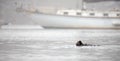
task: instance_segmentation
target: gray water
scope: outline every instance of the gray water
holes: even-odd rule
[[[119,61],[120,59],[120,40],[120,30],[91,30],[81,29],[83,30],[78,29],[70,30],[71,29],[65,30],[66,29],[59,30],[55,30],[56,29],[52,30],[0,30],[0,61],[51,61],[49,60],[54,61]],[[85,46],[79,47],[75,46],[75,44],[78,40],[82,40],[84,44],[85,43],[99,45],[101,46]]]

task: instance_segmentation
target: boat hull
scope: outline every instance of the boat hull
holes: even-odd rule
[[[35,22],[36,22],[42,26],[48,28],[120,28],[119,26],[116,26],[112,23],[115,21],[120,21],[120,18],[94,18],[96,17],[92,18],[93,17],[89,18],[91,17],[77,17],[67,16],[53,15],[39,14],[32,14],[31,17],[34,21]]]

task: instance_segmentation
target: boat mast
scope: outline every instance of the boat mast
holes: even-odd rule
[[[81,10],[85,10],[86,8],[84,0],[81,0]]]
[[[85,8],[84,4],[84,0],[81,0],[81,10],[84,10]],[[80,4],[79,0],[76,0],[76,9],[79,9],[79,4]]]
[[[79,7],[79,0],[76,0],[76,9],[80,8]]]
[[[81,10],[83,10],[84,9],[83,4],[83,0],[81,0]]]

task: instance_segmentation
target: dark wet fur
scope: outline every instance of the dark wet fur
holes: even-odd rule
[[[78,41],[76,44],[76,46],[98,46],[100,45],[96,45],[88,44],[83,44],[82,41]]]

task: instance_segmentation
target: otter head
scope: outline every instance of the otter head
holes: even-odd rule
[[[82,46],[83,44],[80,39],[76,44],[76,46]]]

